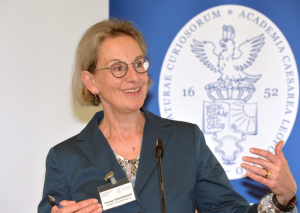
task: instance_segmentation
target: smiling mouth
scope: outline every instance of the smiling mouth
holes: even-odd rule
[[[123,90],[122,91],[126,93],[134,93],[139,91],[140,89],[140,87],[139,87],[135,89]]]

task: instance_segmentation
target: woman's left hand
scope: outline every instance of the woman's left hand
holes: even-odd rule
[[[279,203],[283,205],[287,205],[289,201],[293,198],[297,190],[297,186],[289,168],[288,163],[282,151],[284,141],[279,141],[275,148],[275,155],[265,150],[255,148],[251,148],[249,152],[262,157],[266,159],[251,157],[243,157],[244,161],[252,164],[256,164],[262,166],[263,168],[258,167],[248,164],[242,162],[241,167],[247,170],[247,176],[252,179],[262,184],[267,186],[276,196]],[[269,170],[270,174],[269,178],[266,178],[267,170]]]

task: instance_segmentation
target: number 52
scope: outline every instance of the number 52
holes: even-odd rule
[[[269,89],[271,88],[266,88],[264,94],[264,98],[270,98],[270,96],[278,96],[278,89],[277,88]]]

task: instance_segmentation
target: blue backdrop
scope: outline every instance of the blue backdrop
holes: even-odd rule
[[[125,19],[135,22],[139,28],[145,35],[148,47],[148,56],[151,60],[151,67],[149,73],[155,83],[148,96],[145,105],[146,108],[155,114],[160,115],[158,100],[158,87],[160,72],[165,55],[170,45],[174,38],[184,25],[195,16],[205,10],[215,6],[227,4],[234,4],[246,6],[254,9],[262,13],[274,22],[285,36],[291,47],[298,65],[300,61],[300,1],[296,0],[283,1],[281,0],[242,0],[238,1],[220,0],[197,0],[147,1],[129,0],[131,1],[117,0],[111,0],[109,9],[110,17]],[[295,179],[298,184],[300,183],[299,154],[300,148],[300,119],[298,114],[293,129],[283,150],[288,161]],[[257,203],[261,197],[269,191],[266,187],[247,178],[231,180],[233,187],[251,203]],[[300,193],[298,191],[296,196],[300,197]]]

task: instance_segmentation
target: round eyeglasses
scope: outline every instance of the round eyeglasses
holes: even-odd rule
[[[132,64],[136,72],[142,74],[148,71],[150,66],[150,59],[149,59],[145,57],[140,57],[142,58],[138,58],[132,63],[127,64],[124,62],[117,62],[111,65],[111,67],[103,68],[90,71],[90,72],[99,71],[97,70],[111,69],[111,72],[113,76],[117,78],[121,78],[125,76],[127,73],[128,69],[128,65]]]

